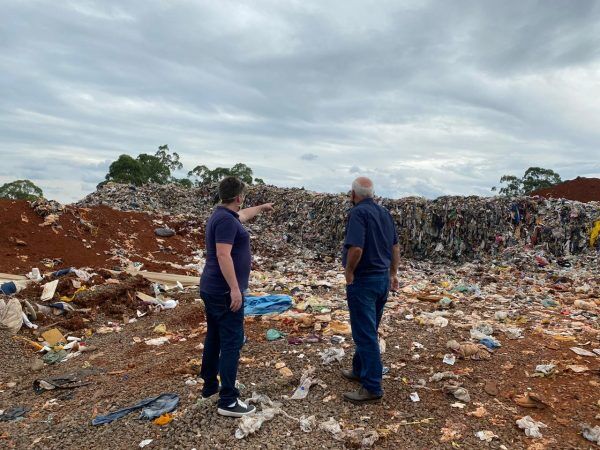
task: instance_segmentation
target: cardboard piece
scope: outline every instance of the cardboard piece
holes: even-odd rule
[[[47,331],[43,333],[42,334],[42,338],[51,346],[53,346],[57,344],[62,342],[66,344],[67,340],[59,330],[55,328],[52,329]]]

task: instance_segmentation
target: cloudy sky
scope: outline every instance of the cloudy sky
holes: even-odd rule
[[[516,1],[308,1],[167,1],[3,0],[0,33],[0,183],[28,177],[43,188],[48,197],[67,202],[80,199],[104,179],[109,163],[121,154],[153,153],[161,143],[180,153],[187,170],[201,163],[213,167],[244,162],[269,183],[335,192],[344,191],[355,176],[363,173],[375,179],[377,193],[385,196],[461,194],[487,194],[503,173],[519,174],[532,165],[555,169],[566,179],[578,176],[600,176],[600,4],[594,0]]]

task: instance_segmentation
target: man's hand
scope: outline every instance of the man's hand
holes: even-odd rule
[[[394,292],[396,292],[399,288],[399,281],[397,276],[395,275],[394,275],[390,277],[390,290]]]
[[[240,290],[238,289],[234,289],[236,290],[232,290],[230,294],[231,298],[231,305],[230,307],[231,311],[236,312],[241,308],[242,304],[242,295]]]
[[[261,210],[261,212],[270,212],[274,210],[273,205],[273,203],[267,203],[260,206]]]
[[[355,273],[346,271],[345,273],[346,283],[348,285],[352,284],[354,280],[354,274]]]

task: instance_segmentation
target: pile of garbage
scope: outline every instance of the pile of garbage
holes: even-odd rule
[[[584,203],[561,199],[546,199],[539,197],[525,197],[514,199],[499,197],[468,197],[446,196],[433,200],[417,197],[377,200],[390,210],[398,226],[402,254],[406,257],[439,260],[449,259],[464,260],[488,257],[511,259],[525,247],[556,257],[567,257],[591,250],[595,252],[600,246],[600,202]],[[338,256],[343,238],[347,211],[351,207],[346,197],[340,195],[316,193],[296,188],[279,188],[271,186],[252,186],[245,201],[248,206],[272,201],[277,206],[273,213],[259,217],[249,229],[261,235],[261,244],[268,252],[300,251],[307,257]],[[152,211],[174,215],[188,215],[203,221],[209,215],[215,203],[215,187],[207,186],[189,189],[176,185],[148,185],[140,187],[108,183],[79,202],[79,206],[107,205],[115,209],[138,211]]]

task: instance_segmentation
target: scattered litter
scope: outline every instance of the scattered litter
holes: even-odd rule
[[[410,398],[412,402],[419,402],[420,400],[420,398],[417,392],[412,392],[414,393],[410,393]]]
[[[442,389],[444,393],[448,394],[452,394],[456,399],[466,403],[470,403],[471,399],[467,389],[463,388],[461,384],[451,379],[450,381],[444,384]]]
[[[127,407],[113,412],[103,416],[96,416],[92,421],[92,425],[101,425],[110,423],[123,417],[137,410],[141,410],[140,419],[145,419],[152,420],[157,418],[176,409],[179,402],[179,396],[176,394],[163,394],[157,397],[147,398],[130,407]]]
[[[0,422],[8,422],[17,420],[26,415],[30,410],[30,408],[26,407],[17,406],[9,409],[0,414]]]
[[[150,339],[145,341],[146,345],[155,346],[160,346],[164,344],[169,342],[169,336],[164,336],[162,337]]]
[[[152,440],[154,439],[148,439],[144,440],[139,443],[139,447],[142,448],[146,447],[147,446],[154,441]]]
[[[266,334],[266,338],[268,341],[272,341],[280,339],[284,337],[284,333],[283,333],[278,330],[272,328],[267,330]]]
[[[593,429],[590,425],[586,424],[585,424],[582,431],[583,437],[589,441],[597,444],[600,445],[600,426],[594,426]]]
[[[291,397],[291,399],[296,400],[300,400],[305,399],[308,395],[311,386],[317,384],[326,389],[326,385],[319,379],[313,377],[315,371],[315,367],[310,367],[303,372],[300,380],[300,384]]]
[[[484,431],[479,431],[475,433],[475,436],[481,440],[482,441],[488,442],[492,442],[493,439],[497,439],[499,438],[496,434],[491,431],[487,430],[482,430]]]
[[[577,354],[577,355],[589,357],[596,357],[596,354],[588,350],[580,348],[581,347],[571,347],[570,350]]]
[[[55,280],[48,283],[47,283],[43,286],[43,290],[40,299],[42,301],[46,301],[51,300],[54,296],[59,280]]]
[[[343,348],[334,348],[332,347],[318,353],[321,356],[322,362],[325,365],[329,364],[335,361],[341,362],[344,356],[345,356],[345,352]]]
[[[536,366],[535,371],[540,374],[544,376],[548,376],[551,375],[555,372],[556,366],[555,364],[542,364]]]
[[[536,421],[529,416],[526,416],[516,421],[516,423],[520,429],[524,429],[526,436],[533,438],[542,438],[542,433],[541,435],[540,429],[544,429],[548,427],[544,423]]]
[[[446,364],[450,365],[454,365],[456,361],[456,359],[455,355],[451,354],[445,354],[443,358],[443,363]]]

